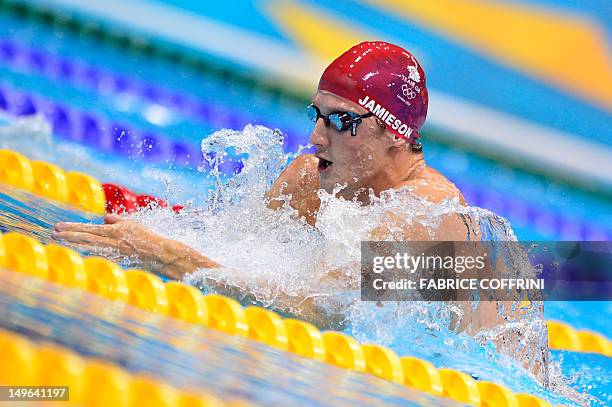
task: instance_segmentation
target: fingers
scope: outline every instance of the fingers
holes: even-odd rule
[[[123,220],[123,219],[120,215],[116,214],[107,214],[104,216],[104,220],[106,224],[113,224]]]
[[[81,253],[85,253],[89,255],[95,255],[104,257],[110,259],[120,259],[121,255],[120,251],[115,248],[105,247],[101,247],[93,245],[80,243],[65,242],[65,244],[73,249],[78,251]]]
[[[65,242],[97,246],[100,247],[100,246],[116,248],[116,241],[112,239],[105,237],[93,234],[81,232],[69,231],[54,231],[52,234],[52,238],[55,240],[61,240]]]
[[[56,224],[54,228],[54,232],[74,232],[87,233],[100,236],[108,236],[108,231],[106,225],[99,225],[79,223],[65,222],[61,222]]]

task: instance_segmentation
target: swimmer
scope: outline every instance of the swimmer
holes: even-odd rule
[[[425,73],[416,58],[406,50],[386,42],[364,42],[351,48],[331,63],[323,73],[316,93],[308,110],[314,125],[310,140],[317,150],[313,155],[307,154],[297,157],[280,175],[264,198],[269,208],[278,209],[284,205],[284,196],[291,195],[289,204],[310,224],[315,227],[320,204],[317,192],[320,188],[331,194],[337,184],[344,185],[336,197],[370,205],[370,190],[377,196],[388,190],[405,191],[433,203],[452,200],[465,204],[464,198],[456,186],[424,161],[419,132],[426,119],[428,100]],[[221,269],[223,265],[182,243],[159,236],[138,223],[115,215],[106,215],[104,225],[57,223],[52,237],[78,249],[95,252],[102,248],[111,248],[125,256],[139,259],[143,266],[177,280],[199,269]],[[385,221],[371,231],[370,240],[432,240],[463,241],[467,239],[467,225],[459,214],[443,215],[439,226],[433,230],[390,213]],[[297,315],[322,327],[331,327],[330,317],[316,307],[311,297],[297,298],[281,294]],[[495,326],[497,311],[480,312],[477,322],[466,318],[464,323],[472,327]],[[341,279],[343,273],[330,269],[329,277]],[[231,291],[231,287],[219,287],[211,280],[211,285],[222,291]],[[243,298],[250,293],[238,293]]]

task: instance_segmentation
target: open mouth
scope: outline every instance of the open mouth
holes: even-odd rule
[[[318,168],[319,171],[321,172],[327,170],[333,163],[333,162],[323,159],[319,157]]]

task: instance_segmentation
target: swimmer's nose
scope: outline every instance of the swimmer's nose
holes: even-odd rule
[[[323,120],[318,120],[315,125],[310,137],[310,143],[316,146],[325,147],[329,147],[329,142],[330,140],[327,133],[327,128],[325,125]]]

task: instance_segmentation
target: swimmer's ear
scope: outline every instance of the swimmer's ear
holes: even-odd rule
[[[390,132],[388,132],[390,143],[390,149],[406,149],[409,145],[409,143],[405,140],[401,138],[396,136]]]
[[[375,118],[376,120],[377,126],[380,133],[386,133],[386,128],[387,128],[385,124],[377,117]]]
[[[120,215],[116,214],[107,214],[104,216],[104,220],[105,224],[113,224],[118,222],[122,220],[123,219]]]

